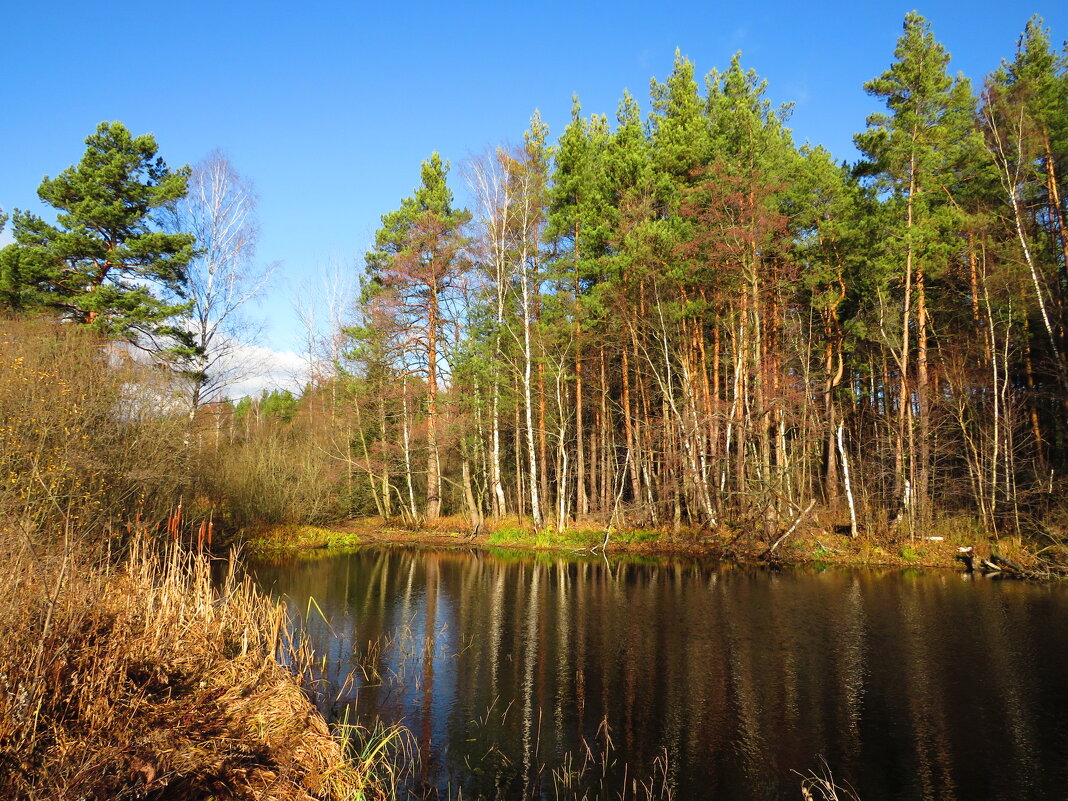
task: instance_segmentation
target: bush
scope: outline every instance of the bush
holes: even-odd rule
[[[303,420],[288,422],[278,419],[266,419],[244,434],[239,432],[234,438],[206,456],[201,466],[203,494],[216,506],[223,509],[232,525],[271,523],[316,524],[338,519],[346,513],[343,489],[344,463],[332,458]]]
[[[68,532],[82,536],[112,533],[120,523],[137,517],[162,518],[186,484],[185,419],[166,412],[172,392],[168,374],[130,359],[128,354],[81,327],[41,321],[0,321],[0,527],[16,527],[31,536]]]

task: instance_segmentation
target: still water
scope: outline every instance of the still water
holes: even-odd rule
[[[862,801],[893,799],[1068,799],[1068,587],[969,578],[952,573],[792,570],[783,572],[682,560],[622,561],[370,546],[350,554],[282,559],[252,565],[263,586],[285,597],[320,657],[320,707],[332,719],[403,723],[413,734],[419,758],[408,789],[415,797],[512,799],[549,798],[800,799],[800,775],[819,770],[824,761],[840,784],[849,783]]]

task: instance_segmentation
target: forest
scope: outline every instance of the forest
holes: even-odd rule
[[[193,170],[166,167],[151,136],[134,137],[119,123],[101,123],[80,164],[41,184],[40,198],[57,209],[57,225],[17,210],[9,224],[16,241],[0,254],[0,302],[14,326],[59,321],[113,341],[108,368],[150,365],[156,388],[140,395],[145,424],[183,428],[168,456],[166,491],[220,521],[321,523],[366,515],[416,525],[462,514],[472,529],[511,518],[538,530],[590,524],[616,529],[777,531],[814,507],[821,523],[851,532],[916,534],[961,524],[985,533],[1059,538],[1068,522],[1064,498],[1068,450],[1068,234],[1065,229],[1068,152],[1068,62],[1039,17],[1028,22],[1013,53],[978,85],[948,71],[949,56],[920,14],[910,13],[888,69],[863,86],[885,109],[858,123],[856,164],[838,162],[825,148],[792,139],[789,106],[772,107],[763,80],[737,56],[702,79],[681,52],[665,80],[652,80],[647,113],[625,92],[613,120],[573,104],[571,121],[554,140],[536,111],[519,146],[497,148],[454,168],[436,153],[421,165],[416,190],[385,217],[360,267],[358,298],[333,300],[327,325],[307,329],[312,373],[302,393],[276,391],[238,401],[226,394],[227,318],[263,284],[247,272],[250,208],[240,178],[220,155]],[[4,450],[13,489],[26,473],[14,448]]]
[[[1068,52],[1036,16],[979,85],[948,71],[950,56],[920,14],[908,13],[887,70],[862,85],[881,110],[856,124],[854,164],[791,135],[789,106],[772,105],[765,82],[737,56],[703,77],[681,51],[644,101],[624,92],[613,119],[573,102],[570,123],[552,134],[536,110],[518,146],[499,146],[455,166],[435,152],[412,173],[413,192],[382,218],[371,247],[352,268],[353,297],[335,281],[315,300],[297,295],[309,370],[303,384],[244,396],[235,389],[254,372],[252,303],[272,280],[258,259],[255,190],[219,151],[193,166],[169,167],[153,134],[135,134],[119,121],[99,123],[79,161],[37,187],[55,221],[16,208],[0,215],[9,243],[0,252],[0,620],[0,796],[16,798],[394,798],[407,790],[399,772],[430,754],[428,728],[417,746],[402,721],[326,719],[323,681],[366,636],[345,610],[349,641],[318,653],[302,624],[332,625],[312,594],[302,616],[244,573],[229,545],[288,536],[296,584],[375,596],[368,609],[404,608],[404,630],[427,633],[408,655],[434,677],[434,634],[460,636],[459,656],[483,642],[461,626],[482,603],[499,623],[506,575],[529,641],[523,666],[493,622],[492,674],[522,671],[525,755],[532,753],[537,636],[546,619],[562,644],[544,670],[585,698],[584,662],[566,663],[571,608],[586,610],[579,587],[615,603],[633,583],[647,600],[575,625],[584,638],[613,634],[644,648],[640,671],[622,671],[632,701],[664,671],[641,627],[678,634],[679,703],[722,733],[721,719],[705,713],[697,667],[719,664],[708,683],[722,708],[762,709],[765,697],[805,695],[796,667],[825,659],[847,726],[768,710],[773,738],[790,722],[800,751],[824,728],[859,737],[853,679],[864,677],[861,597],[907,616],[902,654],[918,703],[870,702],[915,717],[894,742],[871,753],[916,751],[925,797],[934,795],[924,731],[943,732],[922,693],[970,711],[1009,716],[1017,755],[1057,736],[1021,725],[1020,709],[1056,710],[1062,681],[1046,679],[1051,694],[997,690],[963,679],[954,636],[995,655],[1000,676],[1032,678],[1063,659],[1024,667],[1022,628],[1056,652],[1056,637],[1022,594],[991,595],[1016,582],[953,583],[954,606],[919,607],[884,577],[841,573],[841,616],[822,589],[780,614],[743,558],[651,568],[603,557],[606,546],[656,539],[679,552],[733,556],[740,537],[766,557],[796,529],[814,530],[817,560],[852,543],[855,564],[901,564],[937,540],[946,564],[979,546],[997,575],[1064,576],[1068,551]],[[454,606],[469,613],[449,629],[454,556],[427,560],[425,590],[412,591],[417,560],[385,550],[365,587],[328,575],[325,550],[299,549],[304,531],[343,534],[360,526],[413,540],[435,531],[491,545],[585,544],[574,564],[520,566],[511,551],[465,553],[464,582],[495,573],[494,588],[469,582]],[[773,764],[745,745],[724,749],[730,770],[748,758],[802,778],[805,798],[848,797],[805,763]],[[596,736],[606,740],[617,692],[592,689],[625,649],[590,650],[590,693],[609,705]],[[812,619],[850,625],[783,666],[761,667],[763,654],[799,654]],[[364,683],[382,678],[370,665],[404,638],[367,641]],[[692,584],[713,612],[670,606]],[[423,722],[437,721],[430,678],[418,692]],[[917,621],[953,623],[922,648]],[[330,703],[362,686],[353,662]],[[499,753],[509,774],[550,775]],[[931,654],[950,656],[943,691]],[[770,798],[758,771],[738,781]],[[957,621],[983,608],[996,623]],[[408,613],[425,596],[424,628]],[[665,745],[661,797],[671,798]],[[406,594],[386,604],[387,579]],[[884,664],[879,628],[872,663]],[[753,637],[731,625],[753,618]]]

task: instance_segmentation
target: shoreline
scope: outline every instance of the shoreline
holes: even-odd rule
[[[705,558],[727,562],[778,567],[818,566],[940,569],[966,573],[960,549],[971,548],[978,564],[996,554],[1021,568],[1016,578],[1052,578],[1050,567],[1040,564],[1024,545],[1012,539],[991,540],[960,527],[926,537],[888,536],[849,536],[817,525],[799,530],[775,542],[750,534],[728,531],[685,530],[676,533],[655,529],[626,529],[612,533],[606,540],[604,529],[582,528],[536,532],[516,526],[514,519],[473,535],[463,519],[447,518],[416,528],[374,518],[362,518],[318,526],[279,524],[247,532],[245,542],[250,553],[258,556],[326,549],[334,551],[365,545],[400,545],[475,550],[505,549],[525,552],[585,555]]]

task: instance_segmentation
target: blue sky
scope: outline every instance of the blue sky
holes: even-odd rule
[[[917,7],[953,56],[951,67],[979,82],[1012,51],[1030,14],[1042,14],[1057,44],[1068,38],[1068,6],[1062,2],[891,3],[723,3],[543,2],[538,4],[362,2],[334,3],[190,2],[10,3],[3,9],[0,54],[4,124],[0,128],[0,208],[21,207],[48,214],[35,199],[38,183],[80,159],[85,138],[101,120],[121,119],[135,134],[153,131],[168,164],[192,163],[219,147],[258,189],[262,261],[281,262],[272,289],[256,313],[265,319],[263,345],[276,350],[301,350],[301,334],[291,299],[300,287],[318,286],[329,264],[355,274],[381,217],[415,188],[420,161],[436,150],[455,164],[490,147],[519,140],[535,107],[557,136],[568,120],[572,93],[579,93],[585,111],[612,114],[625,87],[647,105],[649,79],[668,75],[676,46],[695,63],[699,75],[727,64],[735,51],[768,82],[771,100],[797,104],[790,124],[797,140],[826,145],[837,158],[854,159],[851,137],[878,106],[862,92],[862,83],[888,67],[904,14]]]

